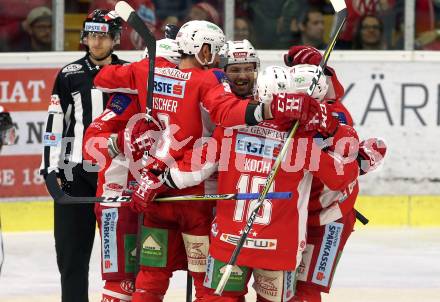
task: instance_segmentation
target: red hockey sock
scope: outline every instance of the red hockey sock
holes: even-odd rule
[[[207,290],[206,289],[203,285],[204,277],[205,277],[205,273],[202,273],[190,272],[191,277],[192,276],[194,284],[195,290],[195,294],[196,300],[193,302],[205,301],[204,298],[207,294]]]
[[[131,298],[134,291],[134,280],[123,280],[121,281],[105,281],[102,297],[102,302],[108,301],[117,302],[127,302],[131,301]]]
[[[142,269],[138,274],[136,280],[136,290],[133,295],[133,302],[159,302],[163,301],[163,299],[168,288],[170,279],[172,275],[172,272],[165,270],[156,270],[148,271]]]
[[[297,302],[321,302],[321,292],[316,288],[312,286],[297,286],[297,290],[295,294],[295,299],[292,301]]]

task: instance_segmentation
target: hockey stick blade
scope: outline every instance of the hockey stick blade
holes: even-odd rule
[[[237,260],[239,254],[244,244],[250,230],[254,222],[257,212],[262,205],[271,186],[274,180],[280,166],[287,152],[288,148],[299,125],[299,121],[296,121],[289,133],[269,173],[254,210],[246,222],[246,226],[234,250],[228,263],[228,266],[234,266]],[[325,67],[343,26],[345,22],[347,14],[346,5],[344,0],[330,0],[335,11],[336,25],[329,39],[330,43],[328,44],[320,63],[319,66],[310,86],[307,91],[307,95],[312,95],[313,92]],[[217,295],[221,295],[230,275],[223,274],[215,292]],[[220,285],[224,285],[222,289]]]
[[[81,197],[71,196],[64,192],[60,186],[57,179],[56,172],[52,171],[47,175],[46,180],[46,186],[49,193],[56,203],[61,204],[78,204],[101,203],[107,203],[128,202],[132,199],[130,196],[103,197]]]

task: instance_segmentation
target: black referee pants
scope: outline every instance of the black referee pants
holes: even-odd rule
[[[94,204],[75,205],[61,205],[54,203],[54,234],[58,268],[61,275],[61,284],[62,302],[88,302],[88,282],[89,264],[94,240],[96,224],[96,218],[94,212]],[[73,170],[73,181],[68,181],[62,172],[61,175],[62,187],[65,192],[72,196],[95,196],[97,184],[97,174],[84,171],[79,164]]]

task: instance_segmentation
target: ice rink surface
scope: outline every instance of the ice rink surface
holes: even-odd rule
[[[358,227],[356,232],[350,237],[336,273],[331,294],[324,297],[323,302],[346,302],[350,301],[363,302],[440,302],[440,228],[366,228]],[[0,302],[60,302],[59,276],[56,266],[53,237],[51,232],[34,232],[30,233],[4,233],[5,261],[0,279]],[[90,302],[99,302],[101,283],[99,269],[99,242],[95,241],[90,274]],[[186,275],[183,271],[175,274],[165,301],[184,302]],[[255,301],[252,288],[246,301]]]

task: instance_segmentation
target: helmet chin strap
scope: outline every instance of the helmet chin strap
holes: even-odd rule
[[[208,67],[213,63],[215,58],[215,54],[213,53],[211,53],[211,60],[208,62],[205,57],[203,63],[199,56],[200,52],[195,55],[196,60],[204,67]]]

